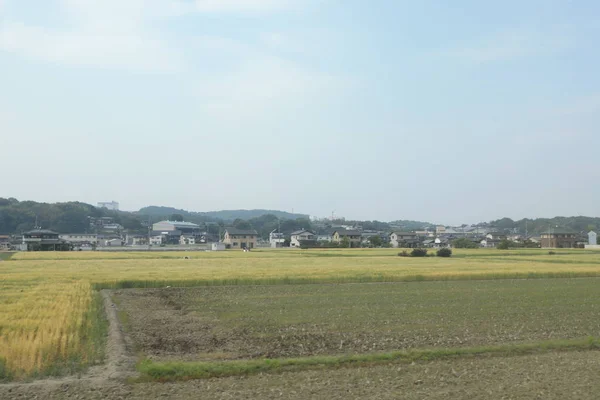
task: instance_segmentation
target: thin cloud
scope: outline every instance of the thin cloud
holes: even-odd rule
[[[516,29],[482,39],[472,43],[465,44],[439,52],[440,56],[470,63],[479,64],[507,61],[528,57],[555,54],[569,49],[572,45],[572,41],[569,35],[565,34],[552,34],[539,31]]]
[[[31,59],[71,66],[80,66],[150,72],[174,72],[184,68],[183,57],[158,35],[145,28],[145,24],[150,15],[157,15],[170,10],[174,2],[163,2],[159,12],[158,2],[151,0],[129,0],[125,1],[107,0],[100,2],[85,0],[60,0],[56,5],[67,23],[65,28],[60,29],[52,27],[31,24],[24,21],[7,18],[5,23],[0,26],[0,50],[18,54]]]
[[[277,11],[288,7],[295,2],[291,0],[196,0],[195,7],[198,12],[207,13],[228,13],[251,12],[251,13]]]
[[[165,42],[133,34],[114,34],[102,32],[84,32],[80,31],[68,32],[53,31],[42,27],[30,26],[19,22],[6,24],[0,28],[0,50],[17,53],[29,58],[47,62],[76,66],[123,69],[150,72],[173,72],[179,70],[183,67],[183,62],[178,54],[170,50]]]

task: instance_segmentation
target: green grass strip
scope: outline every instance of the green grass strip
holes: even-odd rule
[[[141,361],[136,368],[142,375],[140,381],[156,381],[163,382],[220,377],[248,375],[266,372],[276,373],[278,372],[347,367],[391,363],[402,363],[482,356],[511,356],[558,351],[576,351],[600,349],[600,338],[591,337],[582,339],[544,341],[535,343],[446,349],[429,349],[355,355],[327,356],[320,356],[300,358],[268,359],[245,360],[210,362],[154,362],[147,360]]]
[[[587,278],[600,277],[600,271],[569,271],[547,272],[510,272],[506,273],[498,272],[446,275],[430,274],[418,274],[397,276],[380,274],[367,276],[361,275],[311,278],[307,277],[281,277],[252,279],[248,278],[214,279],[160,280],[126,280],[102,282],[93,284],[94,290],[109,289],[150,288],[163,288],[167,286],[176,287],[230,286],[267,285],[331,284],[354,283],[382,283],[405,282],[438,281],[500,280],[517,279],[554,279],[577,278]]]
[[[8,260],[13,256],[14,252],[0,252],[0,260]]]

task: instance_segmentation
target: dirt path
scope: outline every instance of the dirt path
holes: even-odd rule
[[[102,290],[101,293],[107,319],[109,324],[105,354],[106,362],[101,365],[90,367],[85,374],[68,376],[60,378],[53,378],[37,380],[32,382],[0,384],[0,394],[4,391],[11,393],[25,391],[29,388],[38,393],[40,389],[50,392],[60,388],[67,388],[71,385],[87,384],[91,387],[103,387],[110,385],[111,381],[123,381],[130,377],[136,376],[135,365],[136,360],[132,355],[132,346],[129,339],[127,339],[117,315],[118,308],[112,301],[109,290]]]

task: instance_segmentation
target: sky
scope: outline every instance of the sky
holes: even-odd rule
[[[500,2],[427,0],[0,0],[0,196],[47,202],[117,200],[126,211],[149,205],[161,205],[196,211],[263,208],[365,220],[411,219],[448,224],[472,223],[505,217],[600,216],[600,1],[508,0]]]

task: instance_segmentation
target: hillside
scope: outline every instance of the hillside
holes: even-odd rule
[[[182,215],[186,219],[193,221],[204,222],[208,222],[221,220],[226,222],[238,219],[242,219],[246,220],[260,217],[266,215],[274,215],[281,219],[290,219],[294,220],[298,218],[308,218],[308,215],[287,212],[275,210],[258,209],[246,210],[242,209],[238,210],[227,210],[204,212],[196,212],[173,208],[174,207],[154,206],[148,206],[139,210],[137,214],[141,216],[149,216],[153,218],[166,218],[174,214]]]
[[[568,228],[578,232],[584,233],[593,230],[598,230],[600,227],[600,218],[596,217],[578,216],[564,217],[558,216],[553,218],[523,219],[515,221],[509,218],[504,218],[495,221],[491,221],[489,225],[502,230],[516,231],[523,234],[527,231],[528,234],[538,234],[551,228],[557,227],[562,228]]]
[[[50,203],[40,203],[33,201],[19,201],[13,198],[0,198],[0,234],[8,234],[19,233],[33,229],[36,225],[48,229],[61,233],[83,233],[91,231],[88,217],[112,217],[115,223],[119,223],[131,231],[143,230],[140,220],[133,214],[128,212],[113,211],[95,207],[89,204],[78,202]]]

